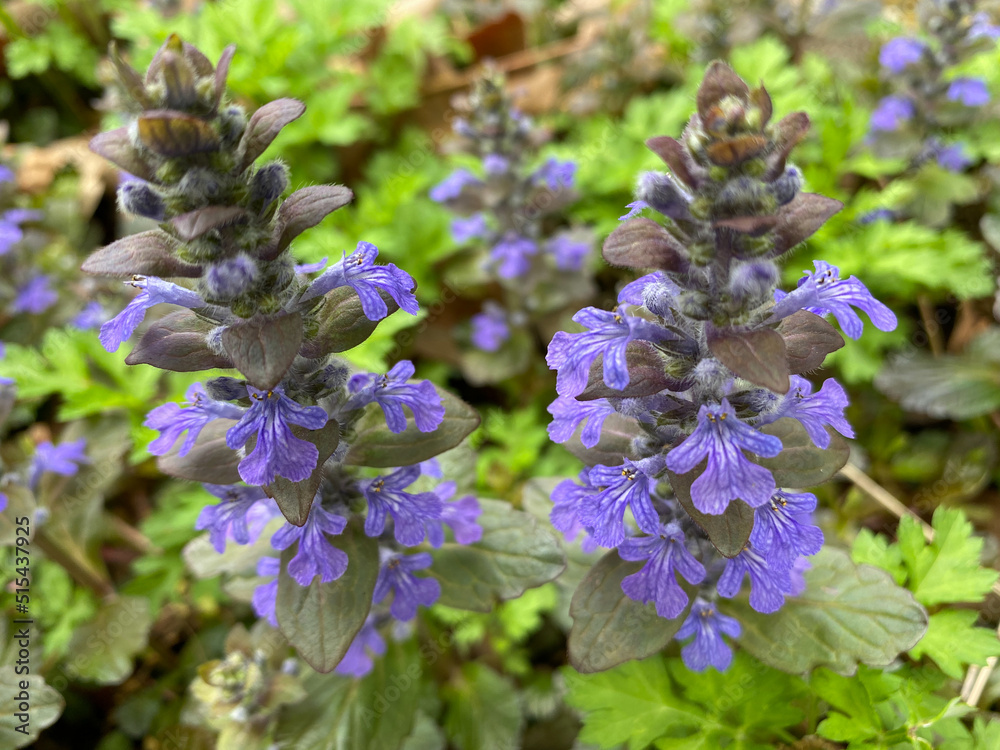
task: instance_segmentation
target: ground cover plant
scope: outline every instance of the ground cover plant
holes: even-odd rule
[[[6,586],[0,597],[0,747],[320,749],[989,748],[1000,746],[997,381],[996,150],[1000,16],[987,0],[896,2],[430,3],[182,0],[150,3],[20,1],[0,9],[0,141],[0,561]]]

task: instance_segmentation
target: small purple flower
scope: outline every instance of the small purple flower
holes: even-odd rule
[[[953,144],[951,145],[938,147],[934,152],[937,163],[943,168],[953,172],[961,172],[971,164],[971,160],[966,153],[962,144]]]
[[[107,315],[100,303],[96,301],[91,301],[71,320],[70,324],[75,327],[81,329],[91,329],[100,327],[107,319]]]
[[[550,513],[550,519],[554,527],[563,534],[566,541],[573,541],[582,530],[589,536],[579,517],[580,507],[591,501],[598,491],[590,484],[588,468],[584,468],[579,475],[580,484],[571,479],[566,479],[556,486],[552,493],[552,498],[554,506]]]
[[[15,172],[5,165],[0,164],[0,184],[5,183],[13,182],[16,178]]]
[[[185,395],[187,408],[171,402],[157,407],[148,413],[143,426],[162,432],[160,436],[153,440],[148,447],[149,452],[156,456],[165,455],[185,432],[189,433],[178,453],[182,458],[190,451],[204,426],[216,418],[237,419],[243,416],[243,409],[229,403],[212,400],[206,393],[201,382],[190,385]]]
[[[881,208],[867,212],[859,217],[857,220],[859,224],[865,225],[874,223],[878,221],[883,221],[891,223],[895,220],[896,214],[892,209]]]
[[[318,449],[313,443],[294,436],[289,425],[294,424],[313,431],[322,428],[328,421],[327,412],[320,406],[302,406],[285,395],[283,388],[279,387],[269,391],[262,391],[247,385],[252,402],[251,407],[241,415],[239,422],[226,432],[226,443],[231,450],[240,450],[255,434],[257,438],[253,451],[239,462],[238,471],[244,482],[251,485],[265,485],[273,482],[278,474],[294,482],[302,481],[310,476],[318,461]]]
[[[626,205],[626,208],[630,209],[627,213],[619,217],[619,221],[625,221],[632,218],[640,213],[645,209],[650,207],[649,204],[641,200],[636,200]]]
[[[56,446],[50,441],[45,441],[37,446],[32,462],[28,484],[31,489],[36,488],[42,474],[48,472],[66,476],[73,476],[77,474],[81,465],[91,463],[85,452],[87,441],[83,438]]]
[[[58,300],[58,294],[50,288],[51,278],[45,274],[35,276],[19,288],[11,307],[12,312],[39,314],[43,313],[55,304]]]
[[[491,262],[499,264],[497,272],[501,278],[510,279],[520,276],[527,272],[530,267],[530,257],[538,253],[538,245],[531,239],[508,232],[492,249],[490,253]]]
[[[647,561],[639,571],[624,578],[620,586],[625,594],[635,601],[646,603],[654,601],[658,616],[669,619],[677,618],[688,603],[688,596],[676,580],[675,571],[692,584],[700,584],[706,576],[705,567],[690,553],[685,544],[685,536],[678,524],[671,523],[666,525],[661,524],[658,531],[650,536],[626,538],[617,548],[622,559],[630,561]]]
[[[472,343],[480,350],[490,352],[498,351],[504,342],[510,338],[510,330],[504,309],[500,305],[488,300],[483,306],[482,312],[475,315],[471,318],[472,331],[471,336]]]
[[[911,119],[915,113],[915,108],[912,102],[905,98],[897,96],[887,96],[881,100],[871,116],[870,125],[873,131],[894,131],[903,123]]]
[[[985,12],[978,12],[973,17],[973,23],[968,32],[968,38],[971,40],[982,38],[995,39],[1000,38],[1000,27],[992,24],[989,14]]]
[[[369,617],[351,644],[341,661],[334,670],[338,674],[360,678],[370,673],[374,665],[372,655],[381,656],[386,652],[386,643],[375,626],[373,619]]]
[[[844,410],[848,405],[847,395],[842,386],[832,378],[825,381],[817,394],[812,393],[813,386],[811,382],[797,375],[791,375],[791,388],[782,399],[776,411],[768,415],[761,423],[770,423],[784,417],[794,418],[802,424],[812,441],[818,448],[825,449],[830,445],[830,436],[824,426],[829,425],[846,438],[854,438],[853,430],[844,416]]]
[[[348,390],[352,395],[344,408],[348,410],[359,409],[375,401],[381,408],[391,432],[400,433],[406,429],[407,423],[404,406],[412,412],[417,429],[422,432],[433,432],[442,422],[446,413],[440,398],[431,381],[408,382],[415,372],[413,364],[407,360],[401,360],[385,376],[372,373],[353,375],[348,384]]]
[[[721,404],[700,406],[697,426],[692,434],[667,454],[666,465],[677,474],[686,474],[707,457],[706,468],[691,486],[692,502],[699,511],[713,515],[723,514],[731,500],[740,498],[752,507],[762,505],[769,500],[775,489],[774,478],[766,468],[750,462],[743,453],[743,449],[766,458],[776,456],[782,449],[780,438],[762,433],[738,419],[728,401],[724,398]]]
[[[984,81],[973,78],[957,78],[950,83],[946,96],[951,101],[959,102],[968,107],[979,107],[989,103],[991,97]]]
[[[788,565],[769,565],[761,554],[748,547],[735,557],[727,560],[725,568],[717,584],[717,591],[720,596],[731,599],[738,593],[745,575],[749,573],[751,584],[749,601],[752,608],[761,613],[767,614],[775,612],[783,605],[785,595],[790,594],[792,589]]]
[[[419,463],[420,470],[422,475],[438,479],[442,479],[444,475],[440,462],[437,458],[431,458]]]
[[[832,314],[838,322],[846,335],[857,340],[863,332],[863,322],[851,307],[856,307],[867,313],[875,327],[883,331],[893,331],[897,324],[896,317],[888,307],[874,298],[860,280],[853,276],[841,280],[838,268],[823,261],[814,261],[815,271],[807,274],[799,280],[797,289],[787,294],[776,289],[775,295],[776,303],[771,312],[770,320],[779,320],[803,308],[818,315]]]
[[[603,354],[603,378],[606,385],[621,391],[631,382],[625,355],[628,343],[639,340],[656,342],[676,338],[668,330],[641,317],[627,315],[620,307],[613,311],[607,311],[592,307],[587,307],[575,314],[573,320],[589,329],[588,332],[572,334],[560,331],[556,333],[549,345],[546,361],[550,369],[557,369],[557,394],[564,396],[575,396],[583,392],[587,385],[591,364]]]
[[[900,74],[909,65],[919,62],[925,49],[924,44],[918,40],[904,37],[899,37],[891,40],[883,45],[880,51],[879,58],[880,64],[895,74]]]
[[[555,259],[557,268],[561,270],[579,270],[590,248],[588,243],[575,240],[568,234],[562,233],[551,239],[547,244],[546,249]]]
[[[349,257],[345,254],[342,260],[331,266],[312,282],[311,286],[301,295],[300,302],[324,295],[335,288],[349,286],[358,294],[364,314],[369,320],[378,321],[388,316],[388,308],[378,291],[385,291],[406,312],[415,315],[419,308],[413,292],[414,282],[411,276],[393,264],[375,265],[378,251],[373,244],[361,241]]]
[[[390,610],[394,618],[406,622],[416,616],[418,606],[431,606],[440,597],[440,584],[433,578],[417,577],[413,571],[429,568],[433,558],[427,553],[408,555],[388,552],[383,554],[383,562],[380,568],[375,586],[373,598],[374,603],[381,603],[391,591],[394,594]]]
[[[432,547],[439,548],[445,541],[443,525],[448,525],[453,531],[456,543],[465,545],[477,542],[482,538],[483,528],[476,522],[482,511],[475,497],[468,495],[457,501],[449,502],[456,490],[456,482],[447,480],[434,488],[433,492],[442,503],[441,523],[428,522],[427,526],[428,540]]]
[[[498,154],[488,154],[483,159],[483,168],[487,175],[498,175],[504,173],[509,169],[510,163],[508,159]]]
[[[431,189],[429,195],[432,200],[439,203],[458,198],[466,185],[475,184],[479,184],[480,180],[473,174],[467,170],[463,169],[458,169],[440,183]]]
[[[466,218],[454,218],[451,223],[450,227],[451,235],[454,241],[459,244],[463,244],[474,238],[485,236],[489,231],[485,215],[479,211]]]
[[[281,565],[280,559],[275,557],[264,557],[258,560],[256,571],[258,576],[267,577],[274,576],[273,580],[255,587],[252,597],[252,605],[255,613],[258,617],[263,618],[273,627],[278,627],[276,612],[276,603],[278,584],[278,577]]]
[[[618,294],[617,300],[620,305],[625,303],[637,306],[643,306],[646,286],[665,284],[674,297],[680,293],[680,289],[661,272],[657,271],[638,278],[624,286]]]
[[[8,505],[9,501],[8,496],[4,493],[0,491],[0,512],[5,511]]]
[[[586,448],[593,448],[599,441],[603,424],[608,416],[616,411],[605,398],[582,402],[570,397],[560,396],[548,406],[548,411],[554,418],[547,427],[550,438],[557,443],[563,443],[570,439],[581,423],[586,423],[581,434],[581,441]]]
[[[651,491],[655,483],[652,475],[653,459],[634,462],[626,458],[622,466],[606,466],[599,464],[592,467],[588,475],[589,483],[598,492],[583,496],[579,511],[580,523],[591,530],[591,535],[600,546],[611,548],[619,546],[625,538],[624,516],[626,508],[630,509],[640,529],[648,533],[658,533],[660,526],[659,517],[653,505]]]
[[[222,554],[230,537],[239,545],[251,544],[262,530],[260,525],[251,533],[249,514],[253,508],[263,501],[268,500],[266,493],[259,487],[206,484],[203,486],[213,495],[222,501],[218,504],[206,506],[201,512],[195,524],[197,530],[209,529],[211,542],[218,553]]]
[[[313,263],[296,264],[294,267],[295,273],[306,274],[314,273],[325,268],[328,262],[328,257],[325,257],[318,261]]]
[[[379,536],[384,530],[387,514],[394,519],[394,536],[397,542],[406,546],[414,546],[423,542],[429,523],[442,520],[442,503],[438,496],[431,492],[411,493],[403,491],[420,476],[419,464],[398,469],[388,475],[358,482],[358,488],[368,502],[368,513],[365,523],[365,532],[369,537]]]
[[[562,187],[572,187],[577,167],[576,163],[570,160],[562,162],[555,158],[550,158],[536,170],[533,176],[534,181],[539,184],[545,183],[550,190],[556,190]]]
[[[753,548],[764,553],[768,565],[775,568],[790,568],[795,559],[801,556],[810,556],[820,552],[824,539],[822,531],[811,523],[811,512],[815,510],[817,503],[816,497],[810,493],[794,493],[778,490],[769,503],[758,508],[755,513],[755,523],[749,540]]]
[[[348,557],[343,551],[337,548],[329,541],[327,534],[336,536],[342,533],[347,523],[347,519],[324,508],[315,499],[304,525],[300,527],[287,522],[271,538],[272,547],[280,551],[288,548],[297,541],[299,545],[295,555],[288,563],[288,573],[300,586],[308,587],[317,575],[322,583],[328,583],[338,579],[346,571],[348,564]]]
[[[709,666],[713,666],[721,672],[728,668],[732,660],[732,651],[722,638],[722,633],[736,639],[741,633],[741,627],[736,619],[719,613],[713,605],[699,597],[692,605],[689,615],[675,636],[679,641],[694,635],[694,640],[682,648],[681,655],[686,666],[694,672],[702,672]]]
[[[128,339],[143,320],[148,309],[160,303],[179,305],[190,309],[204,307],[206,303],[193,291],[155,277],[145,277],[137,275],[126,283],[141,290],[119,314],[101,326],[99,340],[107,351],[114,352]]]
[[[19,225],[27,222],[40,220],[43,216],[41,212],[28,209],[11,209],[0,215],[0,256],[7,254],[15,244],[23,238],[23,231]],[[5,170],[7,167],[0,166],[0,170]],[[10,173],[12,180],[14,173]]]
[[[224,300],[232,299],[246,292],[257,279],[259,275],[259,270],[256,262],[245,253],[239,253],[234,256],[208,266],[204,278],[205,288],[211,297]]]

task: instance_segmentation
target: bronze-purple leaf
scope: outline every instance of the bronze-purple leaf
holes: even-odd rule
[[[850,453],[849,445],[843,437],[827,425],[826,430],[830,437],[830,443],[827,449],[817,448],[800,422],[790,417],[786,417],[760,428],[761,432],[781,439],[783,449],[777,456],[771,458],[753,457],[754,462],[766,468],[773,474],[776,485],[780,487],[806,488],[821,484],[830,479],[846,464]]]
[[[235,366],[253,386],[261,390],[269,390],[277,386],[297,356],[303,335],[302,316],[296,312],[268,318],[255,317],[229,326],[222,332],[222,344]]]
[[[209,348],[205,338],[215,325],[199,317],[191,310],[180,310],[169,314],[151,324],[125,361],[128,365],[147,364],[166,370],[177,372],[191,372],[219,368],[230,368],[234,365],[228,357],[214,352]]]
[[[649,218],[641,217],[629,220],[617,227],[605,241],[603,245],[603,255],[606,261],[613,265],[630,268],[656,268],[671,271],[682,271],[688,266],[683,245],[662,226]]]
[[[587,388],[575,398],[581,401],[595,400],[601,398],[636,398],[654,394],[678,384],[666,376],[664,360],[651,345],[645,342],[635,341],[627,343],[626,358],[630,378],[627,386],[621,391],[606,385],[603,379],[603,355],[599,355],[591,365]]]
[[[737,375],[759,386],[781,394],[787,393],[790,387],[789,369],[786,357],[784,340],[775,330],[767,328],[750,330],[708,328],[708,347],[712,354],[723,364]]]
[[[116,43],[112,41],[109,56],[114,67],[120,83],[130,97],[143,107],[148,107],[151,103],[146,93],[142,76],[122,59]]]
[[[211,230],[240,223],[244,223],[248,220],[249,216],[243,208],[235,206],[209,206],[177,216],[170,221],[181,240],[188,241],[196,239]]]
[[[777,330],[785,342],[786,354],[790,372],[796,374],[811,372],[822,365],[827,355],[843,347],[844,341],[840,333],[829,323],[820,316],[805,310],[801,310],[783,319],[779,324]]]
[[[214,67],[208,57],[203,54],[197,47],[187,42],[183,42],[182,47],[184,56],[191,66],[196,74],[201,77],[206,77],[213,74]]]
[[[182,262],[173,254],[178,245],[174,239],[162,231],[157,229],[125,237],[97,250],[89,256],[82,266],[84,272],[96,275],[126,278],[136,275],[163,277],[173,277],[196,278],[201,276],[201,266]]]
[[[250,118],[240,143],[241,157],[234,171],[240,173],[246,169],[263,153],[284,127],[302,115],[305,110],[305,105],[296,99],[288,98],[281,98],[263,105]]]
[[[349,203],[353,198],[353,194],[348,188],[338,185],[319,185],[303,188],[293,193],[283,202],[278,210],[276,225],[276,242],[268,248],[261,257],[266,260],[273,259],[290,244],[293,239],[304,231],[316,225],[329,214]]]
[[[643,434],[635,421],[616,413],[608,414],[602,428],[600,440],[596,446],[589,448],[582,444],[579,433],[574,434],[564,445],[567,450],[588,466],[599,464],[610,466],[622,465],[625,458],[634,459],[638,458],[632,447],[633,440]]]
[[[818,194],[798,193],[793,200],[781,208],[778,214],[778,221],[774,229],[774,250],[770,257],[776,257],[790,250],[816,232],[832,216],[843,208],[843,202]]]
[[[226,81],[231,63],[237,47],[233,44],[230,44],[224,49],[216,66],[214,76],[214,105],[217,109],[226,89]]]
[[[717,516],[703,513],[694,506],[691,494],[691,485],[704,472],[707,462],[703,460],[697,467],[682,475],[676,474],[668,469],[668,476],[675,497],[694,522],[706,533],[714,547],[726,558],[733,558],[743,550],[749,540],[754,524],[754,510],[741,499],[731,499],[725,511]]]
[[[317,447],[319,454],[316,467],[308,478],[299,482],[293,482],[279,475],[273,483],[264,485],[264,489],[270,497],[274,498],[280,510],[289,523],[298,526],[303,526],[307,519],[315,496],[323,476],[323,466],[339,444],[340,436],[340,427],[336,420],[330,419],[325,426],[317,430],[309,430],[297,425],[291,425],[291,431],[297,437],[312,443]],[[253,449],[248,446],[248,452]]]
[[[214,151],[219,148],[219,138],[212,126],[204,120],[181,112],[168,110],[151,110],[138,118],[138,130],[140,142],[155,153],[169,157],[183,156]]]
[[[691,162],[683,145],[675,139],[669,136],[658,136],[647,140],[645,144],[667,164],[673,175],[692,188],[697,188],[702,179]]]
[[[793,112],[783,118],[774,126],[775,134],[775,151],[767,158],[768,166],[763,179],[770,181],[782,175],[785,171],[787,157],[795,146],[805,137],[811,126],[808,115],[804,112]]]
[[[162,474],[192,481],[216,484],[232,484],[242,481],[237,468],[239,459],[237,452],[229,448],[226,442],[226,432],[238,422],[233,419],[220,418],[212,421],[203,427],[191,450],[184,456],[179,456],[179,451],[184,442],[180,440],[164,455],[157,458],[157,465]]]
[[[767,139],[762,136],[753,134],[731,137],[710,143],[705,150],[709,158],[714,164],[722,166],[732,166],[742,163],[763,153],[769,145]]]
[[[125,171],[147,181],[155,181],[155,167],[147,162],[132,144],[126,128],[118,128],[95,135],[89,142],[90,149]]]
[[[305,340],[301,348],[301,355],[313,359],[324,357],[329,354],[349,350],[366,340],[374,331],[380,321],[372,321],[364,314],[358,294],[351,287],[337,287],[326,294],[321,308],[315,313],[318,326],[316,336]],[[390,315],[398,309],[398,305],[385,291],[379,290],[380,295],[386,304]]]
[[[763,85],[753,90],[750,95],[750,101],[760,110],[761,116],[760,121],[762,126],[765,126],[771,118],[773,113],[773,106],[771,98],[765,87]]]
[[[709,66],[697,93],[696,105],[699,116],[707,119],[710,108],[727,96],[733,96],[743,99],[748,99],[750,94],[749,87],[729,66],[718,60],[714,60]]]

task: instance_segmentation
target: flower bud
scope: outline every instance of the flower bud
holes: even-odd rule
[[[767,261],[757,261],[740,264],[732,270],[730,278],[730,291],[735,299],[750,302],[759,302],[770,296],[779,281],[779,273],[775,264]]]
[[[162,197],[148,183],[138,180],[130,180],[120,185],[118,191],[119,206],[122,211],[158,221],[162,221],[165,216],[165,204]]]
[[[213,399],[217,401],[229,401],[242,399],[247,396],[246,382],[244,380],[227,376],[222,376],[208,380],[205,384],[206,393]]]
[[[646,285],[642,290],[643,305],[652,313],[662,318],[672,319],[672,307],[676,304],[675,295],[678,290],[675,286],[661,282],[655,282]]]
[[[664,215],[676,219],[690,218],[689,205],[691,198],[667,173],[645,172],[640,177],[635,197]]]
[[[779,206],[789,203],[802,188],[803,181],[801,173],[796,167],[789,166],[784,174],[776,179],[771,185],[772,192],[776,201]]]
[[[256,262],[243,252],[237,255],[210,266],[202,279],[209,297],[218,300],[229,300],[239,296],[246,292],[257,278],[258,274],[258,268]]]
[[[711,298],[707,293],[695,290],[688,290],[681,293],[677,298],[680,311],[686,316],[698,320],[707,320],[712,317],[711,304]]]
[[[289,177],[288,168],[281,162],[275,161],[264,165],[254,174],[250,186],[250,196],[251,202],[259,206],[263,211],[286,190],[289,184]]]
[[[192,206],[203,206],[213,204],[220,198],[222,191],[222,182],[219,176],[210,170],[202,168],[194,168],[187,171],[178,184],[177,189],[184,197],[185,202]]]
[[[246,127],[246,116],[242,108],[237,106],[231,106],[219,113],[218,120],[219,132],[220,138],[224,147],[232,147],[239,141]]]

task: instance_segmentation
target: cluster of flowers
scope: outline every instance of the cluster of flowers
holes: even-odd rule
[[[472,344],[483,351],[498,351],[510,336],[512,326],[522,325],[534,314],[552,309],[552,301],[586,288],[584,262],[593,244],[588,233],[570,230],[555,231],[554,216],[572,201],[576,163],[549,158],[538,166],[528,167],[544,136],[527,117],[513,106],[506,91],[503,76],[493,68],[486,67],[467,98],[458,103],[465,116],[454,120],[454,132],[461,137],[463,148],[480,160],[479,176],[468,169],[458,169],[431,190],[430,197],[461,215],[453,220],[451,230],[454,241],[461,245],[472,243],[487,250],[481,264],[484,271],[501,283],[505,294],[504,306],[489,302],[472,320]],[[563,293],[554,293],[553,286],[563,289]]]
[[[343,577],[350,560],[335,542],[355,516],[364,517],[364,534],[378,540],[382,559],[373,598],[399,620],[411,620],[419,604],[429,605],[439,596],[438,582],[415,574],[431,564],[428,553],[404,554],[404,548],[444,542],[444,525],[452,528],[459,543],[478,540],[478,505],[473,497],[451,502],[455,484],[445,482],[426,492],[406,491],[422,475],[421,463],[451,446],[437,441],[430,456],[424,436],[440,427],[447,411],[438,392],[430,382],[409,382],[415,367],[404,360],[385,374],[353,374],[335,355],[365,340],[384,317],[398,309],[416,314],[413,278],[392,264],[376,265],[377,248],[365,242],[312,278],[327,262],[297,267],[288,251],[291,239],[352,199],[350,191],[340,186],[310,186],[281,199],[290,182],[287,168],[278,161],[254,163],[283,127],[303,113],[304,105],[288,98],[262,106],[249,120],[238,106],[225,103],[225,79],[234,48],[228,47],[216,67],[198,50],[172,35],[153,59],[145,79],[114,57],[134,119],[127,127],[96,136],[91,147],[133,175],[119,189],[123,209],[161,222],[158,229],[122,239],[96,252],[83,266],[91,273],[124,276],[139,292],[123,310],[100,328],[100,341],[111,352],[132,336],[150,307],[165,303],[182,308],[152,323],[126,361],[185,371],[236,367],[244,377],[215,377],[190,387],[185,405],[169,403],[151,410],[145,424],[161,433],[149,447],[167,473],[201,482],[221,502],[206,508],[197,522],[221,553],[229,540],[245,545],[257,538],[269,521],[283,514],[287,521],[270,539],[277,552],[297,546],[284,565],[278,557],[261,558],[257,572],[272,579],[257,590],[252,602],[259,615],[278,625],[279,576],[295,587],[330,583]],[[373,463],[352,453],[358,424],[366,412],[381,408],[384,426],[365,430],[412,437],[417,448],[396,442],[390,456],[414,464],[372,476],[360,466],[386,467],[385,457]],[[342,664],[342,670],[358,675],[372,666],[365,649],[380,652],[379,616],[372,612]],[[197,279],[194,289],[169,281],[164,276]]]
[[[842,278],[837,268],[819,261],[789,294],[776,289],[780,273],[775,261],[819,228],[841,206],[836,200],[801,192],[802,176],[786,157],[810,126],[804,112],[771,123],[772,103],[764,87],[752,90],[722,62],[710,65],[697,96],[697,110],[681,138],[655,137],[646,143],[670,166],[670,174],[652,172],[641,175],[631,213],[604,244],[604,258],[618,266],[656,270],[623,287],[614,310],[582,309],[574,318],[586,331],[555,334],[546,361],[559,374],[549,433],[555,442],[579,441],[592,466],[554,489],[552,521],[570,539],[585,531],[585,545],[616,549],[621,558],[644,565],[621,582],[624,593],[635,601],[652,602],[661,618],[685,617],[676,638],[695,637],[681,652],[690,669],[727,668],[732,654],[721,635],[739,636],[739,622],[719,612],[714,599],[734,597],[749,574],[751,607],[770,614],[803,589],[807,557],[819,551],[824,537],[810,519],[816,496],[777,485],[771,469],[794,458],[781,456],[790,421],[796,419],[819,452],[851,430],[843,412],[848,403],[843,387],[830,378],[818,390],[798,373],[814,371],[843,340],[822,316],[832,315],[848,337],[858,338],[864,325],[853,308],[865,311],[879,330],[893,330],[897,319],[856,277]],[[634,437],[618,463],[608,458],[627,432]],[[670,219],[667,226],[637,214],[649,208]],[[743,535],[734,549],[731,538],[738,527]]]
[[[970,158],[961,142],[945,142],[946,134],[957,127],[972,125],[992,98],[984,80],[954,74],[955,70],[972,57],[992,48],[1000,34],[1000,26],[994,25],[986,12],[976,10],[977,0],[940,0],[923,3],[921,23],[927,38],[897,37],[885,43],[879,52],[879,63],[888,76],[893,92],[881,99],[872,114],[870,139],[875,148],[891,155],[906,151],[904,155],[919,163],[933,158],[944,169],[959,172],[970,166]],[[914,135],[914,140],[900,138],[900,133]]]

